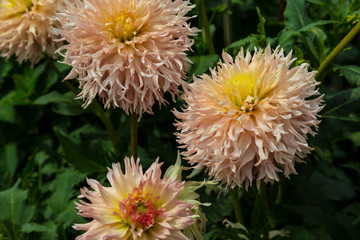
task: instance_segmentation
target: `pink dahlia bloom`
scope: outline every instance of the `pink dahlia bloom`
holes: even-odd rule
[[[160,165],[157,159],[144,174],[142,168],[139,164],[139,158],[135,163],[134,159],[125,158],[125,173],[122,172],[120,164],[113,164],[107,176],[111,186],[107,187],[102,186],[97,180],[88,179],[87,181],[93,191],[86,188],[81,189],[81,194],[78,198],[87,198],[89,201],[80,200],[80,203],[76,203],[81,216],[94,219],[90,222],[85,224],[74,224],[75,230],[82,230],[87,231],[75,239],[79,240],[102,239],[132,240],[134,239],[143,240],[170,239],[175,240],[196,239],[192,237],[197,233],[196,221],[200,216],[196,215],[200,203],[195,199],[199,196],[194,192],[200,185],[188,185],[178,180],[178,174],[179,166],[173,167],[166,172],[162,180]],[[183,231],[188,228],[193,228],[188,230],[186,236]]]
[[[323,108],[322,99],[317,89],[318,82],[314,78],[316,71],[308,72],[307,64],[290,68],[291,64],[296,60],[290,54],[284,56],[283,50],[278,47],[272,52],[269,45],[265,50],[255,50],[253,57],[248,51],[245,56],[242,49],[234,59],[228,54],[223,53],[224,62],[219,62],[217,68],[211,69],[211,75],[202,75],[200,79],[195,78],[194,83],[190,84],[189,89],[182,97],[188,103],[183,112],[173,111],[179,120],[176,124],[178,141],[186,150],[182,153],[190,162],[198,167],[206,166],[210,176],[221,181],[231,188],[245,184],[246,189],[256,179],[258,185],[263,181],[272,183],[279,180],[278,172],[283,172],[287,178],[291,173],[296,173],[294,166],[296,161],[301,161],[312,149],[307,142],[307,134],[315,135],[314,130],[320,122],[317,118],[319,112]]]
[[[84,107],[88,106],[98,94],[106,108],[112,106],[122,108],[127,114],[135,112],[141,115],[144,111],[150,113],[156,99],[160,106],[166,102],[163,96],[165,92],[169,92],[173,98],[178,94],[178,88],[186,84],[184,80],[189,60],[185,52],[192,46],[193,42],[189,37],[195,35],[198,30],[192,27],[186,22],[189,18],[185,16],[194,6],[189,1],[177,0],[90,0],[84,1],[67,2],[64,12],[57,14],[62,24],[62,28],[56,31],[69,43],[57,50],[63,54],[65,63],[74,67],[66,79],[78,77],[82,91],[78,97],[85,100]]]
[[[61,24],[54,18],[54,11],[58,9],[62,0],[0,0],[0,49],[1,55],[8,58],[15,55],[20,63],[25,60],[29,60],[33,63],[38,62],[42,56],[44,52],[53,55],[56,49],[56,44],[53,40],[56,38],[51,28],[53,27],[57,27]]]

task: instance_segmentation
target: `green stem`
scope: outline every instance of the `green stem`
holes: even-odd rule
[[[225,46],[229,46],[232,41],[232,24],[231,17],[229,13],[230,11],[231,13],[231,0],[223,0],[223,3],[226,4],[227,9],[225,13],[224,14],[224,38]]]
[[[264,183],[262,183],[260,187],[260,195],[262,199],[264,206],[266,210],[266,224],[263,231],[263,239],[265,240],[269,240],[269,203],[266,188]]]
[[[282,200],[282,185],[280,181],[278,184],[277,194],[275,202],[276,204],[280,204]]]
[[[207,15],[205,5],[204,0],[200,0],[201,14],[203,23],[203,27],[205,34],[207,46],[209,50],[210,54],[214,54],[216,53],[212,39],[210,31],[210,26]]]
[[[9,237],[11,240],[12,238],[12,236],[9,230],[6,226],[1,220],[0,222],[0,229],[2,229],[3,230],[5,235]]]
[[[131,116],[131,154],[134,158],[135,160],[137,157],[137,147],[138,141],[137,143],[138,138],[137,123],[137,115],[136,113],[132,113]]]
[[[321,64],[318,70],[316,77],[318,79],[325,77],[321,75],[323,75],[325,71],[331,63],[340,53],[346,46],[356,35],[359,32],[360,28],[360,22],[359,21],[353,28],[343,39],[332,51]]]
[[[232,190],[231,188],[231,193],[233,202],[233,206],[235,214],[236,219],[238,223],[244,224],[243,215],[242,216],[242,211],[239,200],[238,196],[238,192],[237,188],[233,188]]]
[[[105,127],[109,135],[111,141],[112,141],[116,156],[120,156],[119,145],[118,137],[117,136],[116,131],[111,121],[109,112],[105,112],[103,108],[100,104],[96,99],[94,99],[89,107],[100,119]],[[56,66],[50,56],[46,55],[45,56],[46,58],[51,67],[52,67],[60,79],[64,79],[61,72],[60,71]],[[65,85],[73,92],[77,95],[78,91],[70,82],[66,81],[65,80]]]

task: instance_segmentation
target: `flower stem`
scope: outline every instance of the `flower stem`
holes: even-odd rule
[[[137,115],[136,113],[132,113],[131,116],[131,154],[134,158],[135,160],[137,157],[137,140],[138,135],[137,130]]]
[[[266,188],[264,183],[262,183],[260,187],[260,196],[263,202],[263,206],[265,207],[265,211],[266,219],[265,225],[263,231],[263,239],[265,240],[269,240],[269,203]]]
[[[231,188],[231,192],[233,203],[234,212],[235,212],[236,221],[242,224],[244,224],[243,216],[242,215],[242,211],[239,200],[238,195],[238,190],[237,188],[233,188],[232,190]]]
[[[112,141],[116,156],[120,156],[119,145],[118,137],[117,136],[116,131],[110,119],[110,115],[109,112],[105,112],[101,105],[100,104],[95,98],[89,108],[99,117],[106,129],[109,135],[111,141]],[[56,66],[50,56],[46,55],[45,56],[48,62],[60,79],[64,79],[61,72],[60,71]],[[77,95],[78,91],[70,82],[66,81],[64,82],[67,88],[68,88]]]
[[[203,27],[205,34],[207,47],[208,47],[210,54],[214,54],[216,53],[212,39],[210,31],[210,26],[207,15],[205,5],[204,0],[200,0],[201,14],[203,23]]]
[[[6,236],[10,239],[12,239],[12,235],[9,230],[6,226],[1,220],[0,222],[0,230],[3,230],[3,232],[5,235]]]
[[[231,0],[223,0],[223,3],[226,4],[226,8],[227,8],[225,13],[224,14],[224,40],[225,46],[229,46],[232,41],[232,23],[230,14],[231,10]]]
[[[327,68],[331,63],[340,53],[346,46],[356,35],[359,32],[360,28],[360,22],[353,27],[353,28],[332,51],[321,64],[318,70],[316,77],[318,79],[320,79],[324,73]]]

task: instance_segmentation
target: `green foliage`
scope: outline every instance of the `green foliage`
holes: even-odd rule
[[[27,192],[18,188],[19,181],[11,188],[0,192],[0,208],[1,210],[0,215],[0,219],[2,227],[9,233],[13,236],[17,236],[19,227],[27,223],[32,219],[34,212],[34,207],[26,204],[26,200]]]

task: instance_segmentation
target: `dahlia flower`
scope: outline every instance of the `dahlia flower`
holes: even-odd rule
[[[198,214],[200,202],[196,201],[199,196],[194,191],[202,185],[193,183],[187,184],[179,180],[181,170],[179,161],[175,166],[169,168],[161,180],[161,164],[156,160],[144,174],[142,168],[139,164],[139,159],[135,162],[133,158],[125,158],[125,173],[122,172],[120,163],[113,164],[107,176],[111,186],[107,187],[102,186],[97,180],[86,179],[93,191],[86,188],[81,189],[81,194],[78,198],[87,198],[90,202],[81,200],[76,204],[81,216],[94,219],[91,222],[83,224],[74,224],[75,230],[85,230],[86,232],[76,238],[77,240],[94,239],[115,239],[119,240],[144,239],[202,239],[199,229],[205,220],[203,215]]]
[[[77,98],[85,100],[84,107],[88,106],[97,94],[107,109],[111,106],[122,108],[127,114],[132,113],[142,114],[144,112],[152,113],[151,109],[156,99],[160,106],[167,103],[163,96],[165,92],[169,92],[174,99],[179,92],[178,87],[186,85],[184,79],[189,60],[185,52],[192,46],[193,42],[189,37],[195,35],[198,30],[192,27],[186,22],[189,18],[184,15],[195,6],[188,1],[178,0],[90,0],[86,1],[67,1],[64,12],[58,14],[58,18],[62,24],[62,28],[55,30],[69,43],[57,50],[64,56],[64,63],[71,65],[72,69],[66,79],[78,77],[81,90]]]
[[[183,112],[173,111],[179,120],[176,124],[178,141],[186,150],[182,153],[189,162],[199,168],[205,166],[211,176],[232,188],[236,186],[249,188],[255,178],[258,188],[261,181],[272,183],[279,180],[278,172],[283,172],[286,177],[295,172],[294,163],[302,160],[312,149],[307,142],[307,134],[315,135],[314,131],[320,122],[317,118],[319,112],[323,108],[322,99],[316,87],[319,83],[315,79],[315,71],[308,72],[307,63],[291,68],[291,64],[295,61],[290,52],[286,57],[278,47],[272,52],[269,45],[265,50],[255,50],[253,57],[248,51],[245,56],[242,48],[234,60],[229,54],[223,53],[224,62],[219,62],[217,68],[211,69],[211,76],[204,74],[200,79],[196,78],[182,97],[188,103]]]
[[[56,44],[53,40],[56,38],[51,28],[61,25],[58,21],[54,19],[54,11],[58,9],[61,4],[62,0],[0,0],[0,49],[1,55],[8,58],[15,54],[17,61],[22,62],[25,60],[29,60],[33,63],[38,62],[45,51],[52,56],[56,49]]]

